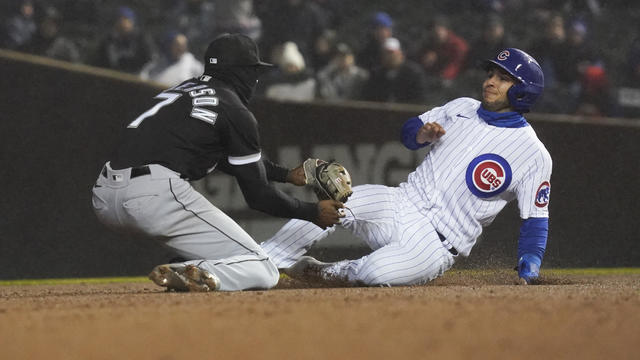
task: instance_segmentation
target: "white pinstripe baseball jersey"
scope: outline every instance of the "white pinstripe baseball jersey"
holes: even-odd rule
[[[479,101],[468,98],[460,98],[418,116],[423,123],[437,122],[445,128],[446,134],[432,144],[422,163],[408,177],[407,181],[396,187],[380,185],[357,185],[346,204],[349,209],[341,225],[363,240],[375,251],[359,259],[336,262],[323,270],[323,276],[371,285],[408,285],[425,283],[441,275],[453,265],[456,252],[467,257],[485,225],[489,225],[508,201],[518,199],[521,218],[548,217],[548,208],[552,162],[550,156],[529,125],[523,122],[523,127],[503,127],[490,125],[478,115]],[[261,244],[273,262],[280,268],[290,267],[316,242],[328,236],[334,228],[323,230],[311,223],[300,220],[291,220],[271,238]]]
[[[408,181],[399,185],[426,217],[430,219],[436,230],[447,238],[460,254],[467,256],[484,226],[489,225],[500,211],[510,200],[517,199],[521,218],[538,217],[548,217],[548,201],[552,163],[551,157],[530,126],[512,128],[498,127],[488,124],[476,114],[481,102],[470,98],[459,98],[419,116],[423,123],[437,122],[445,128],[446,134],[435,142],[422,163],[408,177]]]

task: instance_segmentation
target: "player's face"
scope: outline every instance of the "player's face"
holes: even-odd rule
[[[508,89],[515,84],[515,80],[505,71],[496,67],[492,67],[487,72],[487,76],[483,83],[482,92],[482,105],[487,110],[497,112],[504,112],[512,110],[507,96]]]

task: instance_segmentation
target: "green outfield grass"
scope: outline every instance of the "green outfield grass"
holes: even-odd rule
[[[0,280],[0,286],[21,285],[53,285],[76,284],[97,284],[120,283],[143,282],[149,281],[147,277],[115,277],[93,278],[63,278],[41,279],[30,279],[8,280]]]
[[[619,275],[640,274],[640,268],[582,268],[574,269],[569,268],[565,269],[557,269],[541,270],[541,274],[560,275]]]
[[[0,286],[31,285],[53,285],[76,284],[97,284],[120,283],[136,283],[149,281],[147,277],[139,276],[137,277],[114,277],[92,278],[63,278],[39,279],[0,280]],[[579,275],[591,275],[595,276],[606,275],[623,275],[640,274],[640,267],[636,268],[581,268],[559,269],[543,269],[540,276],[550,275],[554,276]],[[503,271],[506,269],[469,269],[457,270],[456,269],[446,272],[450,274],[468,274],[477,276],[494,273],[497,271]],[[281,273],[281,278],[287,276]]]
[[[620,268],[559,268],[541,269],[541,276],[548,275],[556,276],[569,275],[621,275],[640,274],[640,267],[624,267]],[[456,274],[463,274],[465,273],[473,275],[479,275],[495,273],[497,271],[512,270],[515,274],[515,270],[509,269],[454,269],[445,273],[445,277],[447,273]]]

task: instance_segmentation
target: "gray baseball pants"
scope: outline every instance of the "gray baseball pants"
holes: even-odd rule
[[[267,289],[276,285],[279,278],[278,270],[266,253],[236,222],[212,204],[192,187],[188,181],[180,178],[179,174],[165,167],[153,164],[148,166],[149,173],[141,175],[135,170],[132,177],[132,169],[113,170],[107,162],[99,176],[93,189],[92,204],[98,219],[107,226],[119,232],[141,234],[158,240],[189,261],[183,264],[193,264],[215,275],[220,279],[222,291],[232,291],[250,289]]]

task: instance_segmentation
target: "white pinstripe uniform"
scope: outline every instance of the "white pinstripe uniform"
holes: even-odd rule
[[[425,283],[441,275],[453,265],[456,251],[463,256],[468,256],[484,226],[488,226],[508,202],[517,198],[521,218],[548,217],[548,197],[552,164],[551,157],[530,126],[511,128],[491,126],[478,116],[479,101],[469,98],[460,98],[418,116],[423,123],[437,122],[446,130],[446,134],[432,144],[429,152],[417,169],[409,175],[407,181],[396,187],[377,185],[363,185],[354,187],[354,193],[345,205],[352,210],[343,220],[342,225],[364,240],[375,251],[359,259],[339,261],[324,271],[329,275],[370,285],[404,285]],[[280,269],[289,267],[315,243],[332,232],[331,228],[324,231],[310,223],[294,219],[261,245]]]

